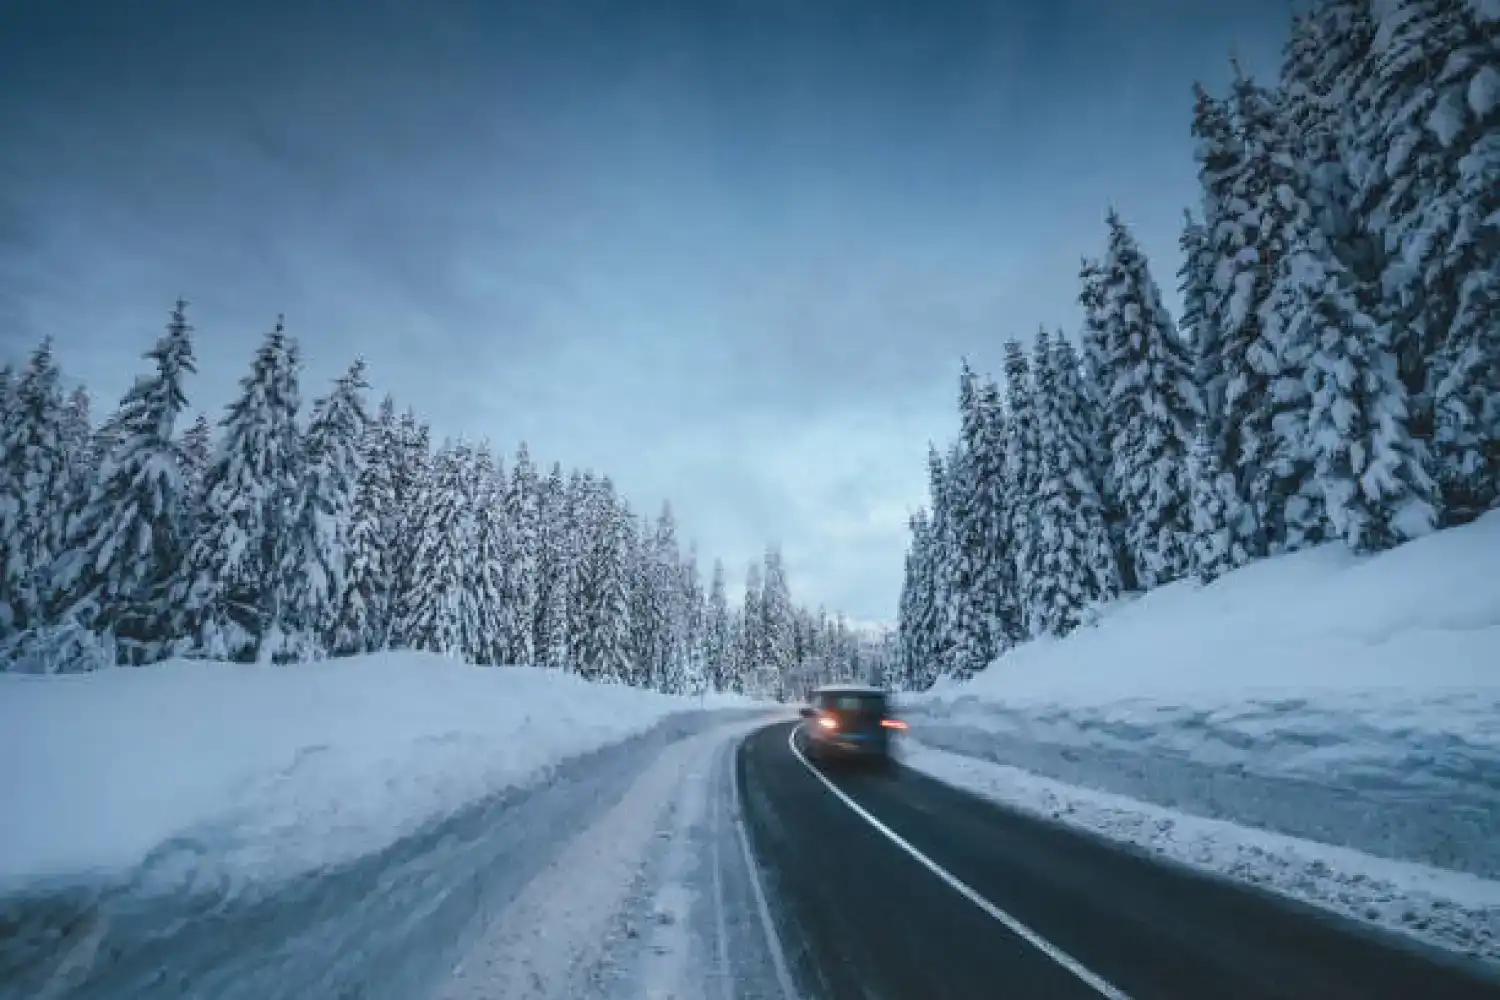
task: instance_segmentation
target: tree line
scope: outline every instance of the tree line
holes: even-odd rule
[[[1500,494],[1500,8],[1480,0],[1318,0],[1294,20],[1277,83],[1265,86],[1236,66],[1228,93],[1219,97],[1196,85],[1192,130],[1202,198],[1182,222],[1181,317],[1170,317],[1144,254],[1117,212],[1108,212],[1105,253],[1082,261],[1079,293],[1084,319],[1074,342],[1058,330],[1004,346],[1003,383],[961,368],[958,440],[929,454],[930,502],[913,516],[899,612],[897,677],[909,688],[927,688],[940,676],[967,678],[1017,643],[1078,628],[1101,602],[1191,576],[1206,581],[1255,560],[1337,539],[1359,553],[1381,550],[1493,509]]]
[[[179,432],[188,410],[186,383],[197,368],[185,303],[179,302],[120,406],[95,428],[86,388],[66,392],[50,340],[36,347],[19,371],[0,369],[0,661],[10,668],[46,672],[147,664],[176,656],[281,664],[395,649],[431,651],[483,665],[528,664],[575,672],[585,677],[684,694],[715,690],[785,698],[820,680],[878,674],[889,645],[852,628],[844,618],[794,605],[780,552],[772,546],[749,570],[744,595],[730,597],[720,561],[703,580],[695,546],[682,547],[670,504],[653,519],[638,515],[605,474],[537,465],[524,442],[506,463],[485,441],[433,440],[429,426],[387,397],[371,411],[364,363],[357,361],[302,413],[299,346],[280,322],[265,336],[216,429],[203,415]]]

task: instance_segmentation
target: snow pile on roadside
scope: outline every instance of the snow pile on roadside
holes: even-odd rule
[[[1500,814],[1500,573],[1499,513],[1376,556],[1361,559],[1334,545],[1256,563],[1206,586],[1184,581],[1107,608],[1098,623],[1061,640],[1032,642],[1007,654],[977,678],[906,698],[916,734],[931,746],[1025,769],[1061,781],[1265,830],[1500,879],[1500,838],[1494,837],[1494,817]]]
[[[903,762],[945,782],[1045,818],[1056,820],[1149,850],[1172,861],[1246,882],[1487,961],[1500,961],[1500,882],[1414,863],[1382,859],[1361,852],[1195,816],[1116,795],[1065,784],[1017,769],[935,749],[911,740]]]
[[[706,707],[754,706],[740,698],[681,698],[622,687],[589,684],[571,675],[531,668],[477,668],[427,654],[391,653],[288,667],[255,666],[179,661],[146,668],[52,677],[0,674],[0,724],[8,755],[0,786],[0,892],[33,883],[107,878],[128,871],[173,839],[189,838],[213,854],[228,877],[281,877],[376,851],[484,796],[541,780],[550,766],[643,732],[670,714]]]

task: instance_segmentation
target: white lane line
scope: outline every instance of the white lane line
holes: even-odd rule
[[[799,996],[789,972],[780,938],[772,919],[765,892],[761,882],[759,868],[754,859],[742,815],[743,809],[739,793],[736,758],[743,742],[742,736],[734,745],[729,762],[732,801],[735,805],[735,824],[743,851],[749,879],[753,889],[765,937],[782,994],[785,1000],[799,1000]]]
[[[793,727],[788,743],[792,752],[802,764],[840,800],[879,832],[971,902],[1108,1000],[1130,1000],[1128,995],[1046,940],[1019,920],[986,899],[972,888],[915,848],[851,798],[811,764],[796,745],[796,733],[801,729],[801,725]]]

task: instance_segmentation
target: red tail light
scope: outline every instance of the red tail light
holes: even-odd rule
[[[904,731],[908,729],[908,725],[905,721],[893,718],[882,719],[881,725],[885,728]]]
[[[835,719],[829,716],[820,716],[817,721],[820,726],[825,729],[832,730],[837,728],[837,723]]]

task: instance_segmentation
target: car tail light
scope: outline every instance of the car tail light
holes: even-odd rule
[[[837,723],[834,718],[827,716],[821,716],[816,720],[820,726],[825,729],[832,730],[837,728]]]
[[[885,728],[903,731],[907,730],[908,726],[906,722],[902,720],[893,718],[886,718],[881,720],[881,725]]]

